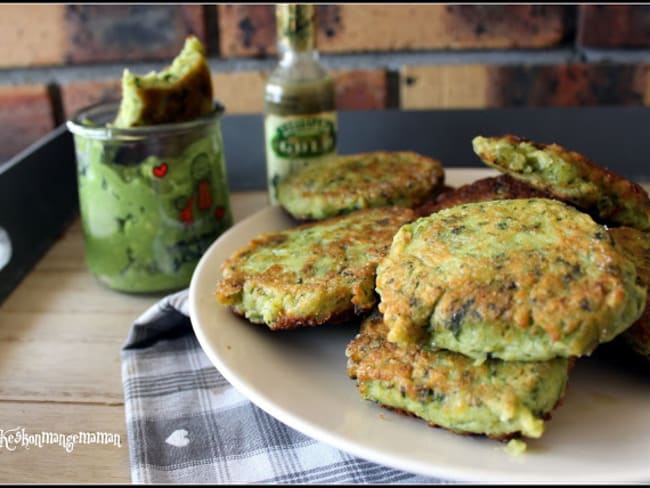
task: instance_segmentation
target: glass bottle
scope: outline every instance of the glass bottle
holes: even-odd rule
[[[335,85],[333,79],[320,62],[316,44],[316,5],[278,4],[276,8],[277,35],[280,60],[265,84],[265,145],[269,199],[271,204],[277,203],[276,190],[277,183],[294,169],[320,161],[337,153],[337,116],[335,104]]]

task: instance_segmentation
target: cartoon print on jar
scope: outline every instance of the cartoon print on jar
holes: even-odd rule
[[[197,207],[200,212],[204,212],[209,211],[212,206],[212,195],[210,185],[210,166],[207,154],[203,153],[196,156],[192,162],[191,168],[192,178],[196,185],[197,199]]]
[[[197,215],[209,213],[213,207],[214,203],[213,191],[211,182],[212,178],[212,169],[208,154],[202,153],[195,157],[192,161],[190,170],[192,183],[192,194],[188,196],[176,198],[174,205],[178,212],[178,220],[182,222],[186,225],[190,225],[194,223]],[[225,206],[219,205],[214,208],[213,216],[218,220],[221,220],[228,215]],[[159,167],[154,167],[155,171]]]

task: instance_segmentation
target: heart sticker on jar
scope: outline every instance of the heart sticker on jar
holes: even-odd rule
[[[159,165],[154,167],[153,168],[153,172],[154,176],[160,178],[164,177],[167,173],[168,169],[168,164],[164,162]]]

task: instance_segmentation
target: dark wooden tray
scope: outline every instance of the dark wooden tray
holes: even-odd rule
[[[73,220],[78,212],[78,199],[73,140],[63,124],[55,130],[0,166],[0,225],[9,236],[12,252],[10,261],[0,271],[0,303],[7,296]]]

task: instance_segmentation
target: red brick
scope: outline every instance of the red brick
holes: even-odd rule
[[[583,64],[557,65],[443,65],[406,67],[402,68],[400,84],[401,105],[403,109],[476,108],[491,108],[521,106],[542,106],[555,107],[617,105],[641,105],[650,103],[650,86],[645,65]]]
[[[212,74],[213,88],[214,97],[218,100],[225,106],[226,114],[245,113],[262,113],[264,104],[264,85],[268,74],[260,71],[243,71],[239,72],[221,72]]]
[[[487,98],[488,74],[488,66],[473,64],[471,65],[456,65],[404,66],[400,72],[400,101],[402,109],[415,110],[421,109],[472,108],[489,108],[492,102]]]
[[[555,46],[562,42],[567,33],[566,23],[571,7],[546,5],[416,5],[339,4],[335,5],[318,5],[318,49],[325,53],[388,51],[405,50],[493,48],[537,48]],[[221,54],[226,57],[273,55],[277,53],[273,5],[241,5],[219,5],[219,17]]]
[[[646,5],[580,5],[579,12],[577,38],[577,43],[583,47],[602,48],[634,48],[650,46],[650,6]]]
[[[172,60],[179,52],[187,35],[194,34],[205,43],[205,29],[202,5],[142,4],[103,5],[99,4],[73,4],[65,6],[65,30],[67,34],[66,61],[72,63],[123,62],[146,60]]]
[[[121,79],[104,81],[88,81],[65,84],[60,87],[64,116],[69,119],[78,111],[87,106],[107,101],[115,100],[119,100],[121,96]]]
[[[387,75],[385,71],[381,70],[355,70],[351,71],[341,71],[333,73],[336,85],[336,104],[339,110],[372,110],[385,109],[387,106]]]
[[[51,101],[46,85],[22,85],[20,86],[0,86],[0,125],[2,129],[0,133],[0,160],[7,160],[53,130],[55,125]]]
[[[438,49],[448,49],[546,47],[557,45],[565,37],[565,19],[568,13],[567,7],[535,5],[407,5],[343,5],[332,7],[338,12],[334,15],[320,15],[327,24],[323,26],[325,37],[319,37],[319,47],[324,52],[379,51]],[[333,22],[328,21],[332,17],[339,20]]]
[[[386,72],[382,70],[354,70],[350,71],[332,71],[335,82],[337,107],[341,110],[369,110],[386,108],[387,102],[387,79]],[[224,104],[227,113],[261,113],[264,109],[264,85],[269,73],[258,71],[245,71],[247,72],[216,73],[212,74],[214,97]]]
[[[274,5],[227,4],[218,6],[219,40],[221,55],[225,57],[238,57],[245,56],[262,57],[277,54],[276,41],[276,27]]]
[[[51,65],[58,65],[63,64],[66,41],[64,25],[64,5],[36,5],[24,4],[22,5],[0,5],[0,67],[21,67]]]
[[[550,66],[505,66],[492,69],[492,75],[489,84],[489,98],[496,100],[497,106],[586,106],[609,105],[642,105],[645,86],[645,71],[642,66],[614,64],[582,64]]]

